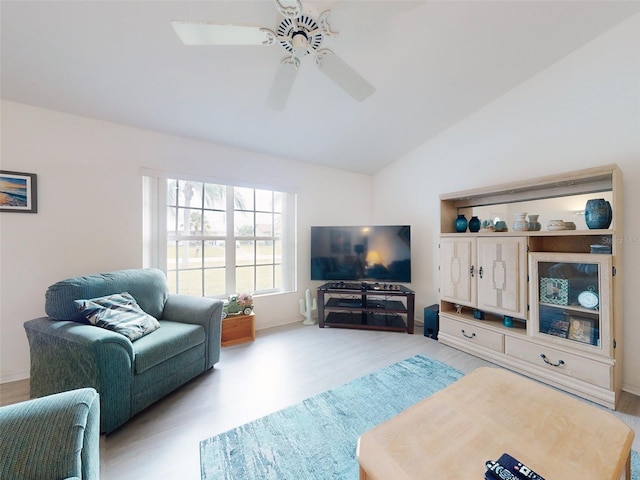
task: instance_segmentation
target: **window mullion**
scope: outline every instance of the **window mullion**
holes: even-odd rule
[[[234,228],[235,222],[235,192],[233,186],[228,186],[226,196],[226,234],[225,265],[225,292],[228,293],[234,293],[236,289],[236,251],[235,232]]]

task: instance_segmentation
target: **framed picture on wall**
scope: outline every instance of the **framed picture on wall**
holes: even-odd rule
[[[37,174],[24,173],[0,170],[0,212],[37,213]]]

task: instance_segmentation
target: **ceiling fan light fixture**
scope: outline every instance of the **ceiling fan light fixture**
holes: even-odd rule
[[[299,56],[305,55],[308,51],[309,44],[307,35],[303,31],[299,31],[294,33],[291,40],[291,44],[296,55]]]

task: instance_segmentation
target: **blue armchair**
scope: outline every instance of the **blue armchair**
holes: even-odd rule
[[[99,478],[99,427],[100,419],[99,396],[93,388],[85,388],[61,393],[7,406],[0,408],[0,479],[72,479],[93,480]]]
[[[102,274],[73,278],[56,283],[49,288],[45,296],[45,310],[48,316],[28,321],[24,324],[30,347],[31,363],[31,397],[39,397],[62,391],[86,387],[96,388],[101,398],[101,432],[108,433],[125,423],[130,418],[175,389],[209,369],[219,361],[222,311],[223,304],[221,300],[183,295],[169,294],[165,274],[157,269],[128,269]],[[136,301],[143,311],[159,320],[160,328],[133,341],[121,334],[88,323],[75,304],[74,300],[95,298],[128,292]]]

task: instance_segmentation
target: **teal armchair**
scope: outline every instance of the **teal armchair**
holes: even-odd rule
[[[45,310],[48,316],[27,321],[24,325],[30,347],[31,369],[31,398],[39,397],[62,391],[86,387],[96,388],[101,398],[101,433],[109,433],[161,398],[212,367],[220,358],[221,337],[222,301],[203,297],[169,294],[164,272],[156,269],[130,269],[67,279],[50,286],[45,296]],[[79,311],[73,300],[94,298],[128,292],[142,310],[159,321],[160,328],[133,341],[119,333],[89,324]]]
[[[16,480],[25,479],[53,480],[72,479],[93,480],[99,478],[100,461],[99,457],[100,419],[99,395],[93,388],[85,388],[61,393],[7,406],[0,408],[0,478]]]

